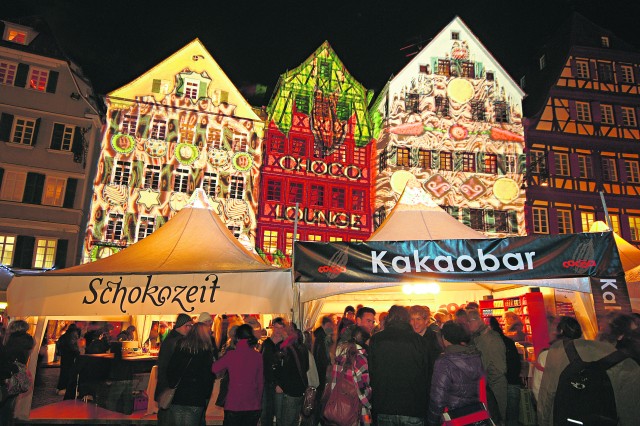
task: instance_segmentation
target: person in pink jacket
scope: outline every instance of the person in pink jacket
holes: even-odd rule
[[[219,376],[225,369],[229,373],[229,388],[224,407],[224,419],[223,426],[242,426],[257,425],[260,418],[263,387],[263,363],[261,354],[254,349],[257,342],[250,325],[244,324],[237,328],[234,339],[235,349],[228,352],[212,365],[212,372]]]

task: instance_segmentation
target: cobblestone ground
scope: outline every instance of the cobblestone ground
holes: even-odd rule
[[[63,397],[62,395],[58,396],[56,387],[60,369],[57,367],[40,367],[37,372],[32,403],[32,409],[46,405],[62,401]]]

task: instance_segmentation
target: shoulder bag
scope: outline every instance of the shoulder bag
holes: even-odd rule
[[[313,413],[316,407],[316,401],[317,391],[316,387],[310,386],[307,386],[304,393],[303,397],[303,401],[301,410],[301,414],[305,417],[310,417]],[[294,347],[290,347],[294,357],[297,367],[297,369],[304,384],[308,385],[308,380],[306,374],[302,374],[301,366],[296,349]]]
[[[176,390],[179,385],[181,380],[189,366],[192,358],[190,358],[186,366],[175,387],[169,387],[161,392],[158,399],[158,407],[161,409],[168,409],[171,404],[175,394]]]

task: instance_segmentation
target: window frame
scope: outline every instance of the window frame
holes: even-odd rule
[[[637,120],[635,110],[635,108],[622,106],[621,111],[622,126],[634,128],[637,127]]]
[[[396,150],[396,166],[405,167],[411,167],[411,149],[408,147],[402,147],[398,146]]]
[[[220,188],[219,187],[219,178],[218,173],[214,172],[205,172],[203,175],[203,182],[202,186],[207,195],[214,198],[218,197]]]
[[[189,183],[190,169],[186,167],[177,167],[173,173],[173,183],[172,188],[173,192],[188,193]]]
[[[462,171],[464,172],[471,173],[475,173],[476,171],[476,157],[475,153],[471,152],[463,152],[462,155]]]
[[[71,151],[73,144],[75,133],[76,127],[68,124],[58,122],[54,122],[53,124],[51,141],[49,149],[55,149],[61,151]],[[62,132],[60,138],[60,148],[53,148],[55,140],[54,137],[56,137],[55,130],[56,125],[62,126]]]
[[[607,104],[600,104],[601,122],[601,124],[611,125],[615,125],[615,116],[614,112],[613,105]]]
[[[485,153],[483,163],[483,172],[489,174],[497,174],[497,154]]]
[[[304,198],[304,183],[299,181],[290,181],[288,187],[287,198],[287,202],[291,204],[302,203]]]
[[[631,240],[635,242],[640,242],[640,216],[634,216],[630,215],[629,217],[628,215],[628,219],[630,230]]]
[[[140,215],[137,222],[136,231],[136,241],[140,241],[145,238],[152,234],[155,230],[155,223],[156,219],[155,216],[147,215]],[[143,223],[145,226],[143,227]]]
[[[625,159],[624,161],[627,178],[627,183],[640,183],[640,162],[637,160],[629,159]]]
[[[592,122],[591,108],[589,102],[575,101],[576,111],[576,120],[580,122]]]
[[[14,62],[3,59],[0,62],[0,85],[14,86],[15,82],[16,74],[17,74],[18,64]]]
[[[569,154],[564,152],[555,152],[554,154],[555,174],[559,176],[570,176],[571,172],[569,158]]]
[[[581,79],[590,79],[590,76],[589,61],[585,60],[577,60],[575,61],[576,67],[576,76],[574,77]]]
[[[635,82],[633,66],[628,64],[622,64],[620,65],[621,83],[628,84],[634,84]]]
[[[558,209],[557,212],[558,234],[573,234],[573,216],[571,210],[562,209]]]
[[[25,146],[33,146],[36,129],[38,120],[26,117],[19,116],[15,116],[13,121],[11,133],[9,140],[12,143]],[[20,132],[19,141],[16,141],[16,133]],[[28,143],[26,143],[27,137],[26,138],[27,133],[29,135],[28,139]],[[22,120],[22,124],[18,123]]]
[[[618,182],[618,176],[617,163],[616,158],[603,156],[601,158],[601,165],[602,177],[603,181],[608,182]]]
[[[346,209],[346,189],[343,187],[332,187],[331,190],[331,207],[338,209]]]
[[[615,78],[613,65],[611,62],[599,61],[598,60],[597,65],[598,79],[601,83],[610,84],[615,82]]]
[[[27,173],[26,171],[18,170],[5,169],[2,181],[2,185],[0,193],[0,200],[22,202],[26,185]],[[13,186],[11,189],[9,186],[10,182]],[[10,181],[10,177],[14,178]]]
[[[351,209],[355,211],[361,212],[365,210],[366,201],[365,200],[365,196],[366,192],[364,190],[354,189],[351,192]]]
[[[29,75],[27,83],[27,88],[38,92],[45,93],[47,88],[47,85],[49,81],[50,70],[44,68],[33,66],[29,66]]]
[[[268,179],[266,187],[266,201],[278,202],[282,202],[282,191],[283,181],[276,179]]]
[[[66,191],[67,179],[66,177],[62,177],[49,175],[46,175],[45,180],[44,186],[42,194],[41,205],[45,205],[58,207],[62,207],[64,200]],[[53,185],[54,194],[49,194],[50,189]]]
[[[161,165],[145,164],[143,188],[147,189],[156,190],[160,190],[161,170]]]
[[[153,118],[152,123],[151,130],[149,135],[149,139],[157,140],[162,141],[166,140],[167,129],[168,125],[168,119],[158,118]]]
[[[36,237],[34,245],[34,249],[32,263],[34,269],[50,269],[55,265],[55,261],[58,245],[58,239],[46,237]],[[44,246],[39,245],[44,241]]]
[[[432,154],[431,150],[422,149],[418,149],[418,166],[424,169],[431,169]]]
[[[545,207],[537,207],[533,206],[532,209],[532,218],[533,230],[534,234],[538,234],[549,235],[548,209]]]
[[[262,242],[263,242],[262,247],[263,251],[266,253],[274,254],[278,249],[279,251],[278,244],[279,231],[271,229],[263,229]]]
[[[114,242],[115,241],[121,241],[123,237],[124,227],[124,215],[120,213],[110,213],[107,217],[107,222],[105,232],[105,240]]]
[[[130,181],[131,175],[131,169],[132,163],[128,161],[116,160],[113,168],[113,172],[111,182],[115,185],[128,185]]]
[[[579,177],[583,179],[593,179],[593,165],[592,156],[587,154],[578,154]]]
[[[325,186],[321,184],[311,184],[311,190],[309,193],[309,204],[314,207],[324,207],[325,203]]]
[[[228,198],[231,199],[236,199],[240,200],[244,199],[245,184],[245,180],[244,176],[233,175],[230,180]]]
[[[595,212],[591,211],[581,211],[580,214],[582,230],[584,232],[588,232],[591,226],[596,220],[595,216]]]
[[[8,233],[0,233],[0,265],[11,266],[13,265],[15,250],[17,242],[17,235]],[[11,246],[11,250],[7,250],[7,246]],[[11,242],[7,241],[10,237],[13,241]]]
[[[441,151],[439,155],[439,170],[450,171],[454,170],[453,169],[453,157],[451,152],[445,151]]]

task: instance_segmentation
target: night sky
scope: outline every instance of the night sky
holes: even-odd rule
[[[410,59],[404,55],[417,48],[401,49],[423,41],[422,47],[458,14],[517,81],[544,42],[572,11],[578,11],[594,22],[609,29],[633,45],[640,46],[640,2],[632,0],[535,0],[527,2],[516,0],[435,1],[431,0],[413,1],[393,0],[386,2],[371,0],[313,1],[267,1],[257,2],[237,0],[167,1],[117,0],[106,1],[84,0],[0,0],[0,18],[40,15],[47,21],[68,56],[81,66],[99,94],[105,94],[131,81],[195,38],[199,38],[237,87],[248,87],[257,83],[268,86],[266,97],[249,99],[253,104],[266,104],[280,74],[301,64],[324,40],[328,40],[349,71],[367,88],[378,92],[393,73],[398,73]]]

